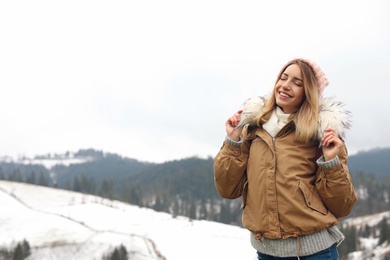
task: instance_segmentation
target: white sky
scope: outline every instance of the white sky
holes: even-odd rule
[[[93,148],[145,161],[158,162],[195,156],[216,156],[225,135],[224,122],[248,97],[267,94],[272,88],[276,76],[280,69],[289,59],[300,56],[313,59],[322,66],[331,82],[324,96],[337,96],[353,114],[353,128],[347,132],[347,144],[351,153],[380,146],[390,147],[389,123],[390,102],[388,102],[390,69],[390,2],[385,0],[347,1],[215,1],[79,1],[0,1],[0,86],[1,90],[0,113],[1,126],[0,145],[0,156],[30,156],[49,153],[60,153],[87,148]]]

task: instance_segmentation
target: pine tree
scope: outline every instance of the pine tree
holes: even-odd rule
[[[25,240],[22,242],[18,243],[13,253],[13,255],[12,259],[15,260],[22,260],[26,258],[26,257],[30,255],[30,247],[29,243]]]
[[[223,202],[225,203],[221,203],[220,213],[219,217],[219,221],[226,224],[230,224],[232,219],[230,207],[230,205],[226,205],[229,203],[225,202],[227,203]]]
[[[202,199],[199,215],[199,219],[204,220],[208,219],[208,214],[205,201],[203,200]]]
[[[13,258],[11,259],[16,260],[23,260],[24,258],[22,245],[19,243],[18,243],[15,249],[13,254]]]
[[[17,182],[23,182],[23,178],[21,172],[19,168],[15,168],[17,169],[14,169],[11,175],[11,180]]]
[[[34,170],[32,171],[31,172],[29,176],[28,176],[26,181],[28,182],[26,183],[35,184],[36,184],[36,175]]]
[[[122,245],[121,244],[119,251],[120,252],[121,260],[126,260],[128,259],[128,255],[126,247],[125,247]]]
[[[5,175],[1,166],[0,167],[0,180],[5,180],[6,179]]]
[[[142,189],[141,189],[138,187],[132,187],[130,191],[130,193],[131,203],[139,206],[143,206],[142,197]]]
[[[113,181],[111,180],[103,180],[101,187],[100,196],[111,199],[113,199]]]
[[[172,217],[175,218],[178,216],[179,212],[179,204],[178,199],[179,198],[175,197],[172,207]]]
[[[158,211],[162,211],[163,209],[163,203],[161,198],[159,194],[158,196],[157,194],[155,202],[153,209],[154,207],[154,210]]]
[[[120,255],[120,254],[117,248],[116,247],[110,259],[113,260],[121,260]]]
[[[217,220],[215,209],[215,203],[214,199],[211,199],[210,204],[209,210],[208,213],[208,220],[214,221],[218,221]]]
[[[368,225],[366,223],[364,226],[363,224],[362,230],[360,232],[360,236],[367,238],[370,237],[370,229]]]
[[[383,218],[380,224],[380,235],[379,244],[381,244],[386,241],[390,239],[390,226],[387,222],[387,219],[385,218]]]
[[[191,220],[195,220],[196,218],[196,204],[194,200],[195,199],[191,199],[189,210],[189,217]]]
[[[342,225],[340,227],[340,231],[345,235],[345,239],[338,248],[339,253],[341,257],[340,258],[340,259],[344,259],[348,254],[348,253],[353,252],[357,250],[357,231],[355,226],[348,226],[344,229]]]
[[[44,172],[40,172],[38,183],[38,185],[43,186],[48,186],[48,182],[43,173]]]
[[[29,256],[31,252],[30,251],[31,249],[29,244],[26,239],[25,241],[24,239],[23,244],[23,249],[24,255],[25,257]]]
[[[126,247],[125,248],[122,244],[120,247],[116,247],[112,252],[112,253],[107,256],[104,256],[103,259],[106,260],[126,260],[128,259],[128,255]]]

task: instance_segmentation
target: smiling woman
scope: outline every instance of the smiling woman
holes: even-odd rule
[[[284,113],[289,114],[296,112],[299,108],[303,102],[305,97],[304,92],[303,83],[300,69],[298,65],[294,64],[288,66],[279,79],[275,88],[276,104],[282,109]]]
[[[338,104],[322,97],[323,90],[329,83],[327,77],[316,63],[308,59],[298,58],[290,61],[282,67],[270,96],[249,100],[250,106],[244,106],[244,110],[239,110],[226,120],[225,126],[227,135],[224,143],[214,160],[214,173],[216,187],[221,196],[230,199],[235,199],[242,196],[243,224],[251,233],[251,244],[257,251],[259,260],[266,259],[289,259],[295,257],[308,260],[321,259],[337,260],[337,246],[345,238],[335,225],[339,222],[339,218],[347,216],[352,209],[357,199],[347,166],[347,149],[343,141],[344,133],[343,127],[349,127],[348,112],[341,109]],[[241,123],[241,114],[245,122]],[[245,109],[251,107],[250,111]]]

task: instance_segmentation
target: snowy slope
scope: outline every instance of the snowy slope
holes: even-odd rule
[[[379,246],[379,237],[367,237],[369,238],[359,237],[359,251],[354,252],[349,255],[349,260],[358,260],[365,259],[380,260],[385,259],[385,255],[390,255],[390,243],[385,243]],[[379,213],[366,216],[357,217],[344,220],[343,224],[347,226],[354,226],[358,229],[362,229],[365,226],[374,227],[378,227],[379,223],[384,219],[390,219],[390,210],[385,212]]]
[[[255,250],[250,245],[248,231],[239,227],[206,221],[190,221],[185,217],[172,218],[170,214],[156,212],[150,209],[142,208],[117,201],[113,201],[94,196],[62,190],[6,181],[0,181],[0,247],[9,247],[25,239],[31,244],[32,252],[28,260],[43,259],[69,259],[86,260],[99,259],[115,247],[120,245],[124,245],[133,259],[145,260],[158,259],[176,260],[189,259],[241,259],[256,260]]]

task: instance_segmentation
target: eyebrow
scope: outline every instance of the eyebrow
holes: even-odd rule
[[[295,80],[303,81],[303,80],[297,77],[294,77]],[[289,76],[287,73],[283,72],[282,75]]]

